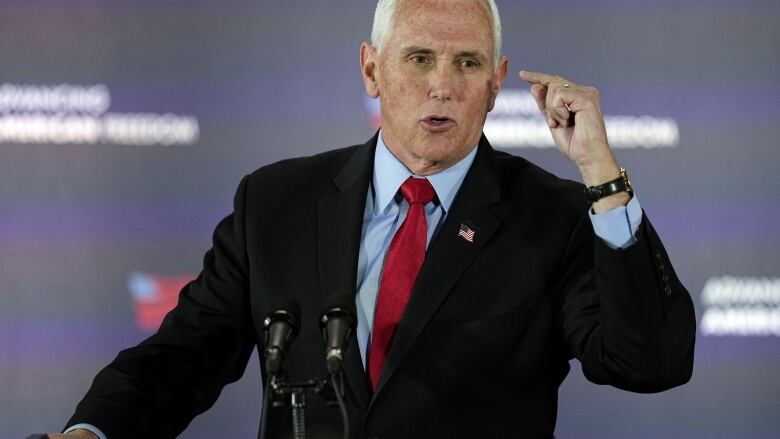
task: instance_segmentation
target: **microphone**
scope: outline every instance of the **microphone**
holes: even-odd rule
[[[299,303],[294,298],[286,296],[280,296],[272,299],[271,304],[271,311],[263,322],[265,337],[265,367],[268,373],[275,375],[279,374],[283,368],[283,363],[288,349],[300,330],[301,310]]]
[[[326,298],[320,320],[320,325],[325,343],[327,369],[329,373],[335,373],[341,370],[343,357],[343,353],[346,349],[350,338],[356,326],[356,311],[355,300],[353,296],[342,294],[335,294]]]

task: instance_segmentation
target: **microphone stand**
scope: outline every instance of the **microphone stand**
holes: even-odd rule
[[[344,399],[344,389],[343,374],[340,369],[338,372],[330,373],[331,384],[335,392],[335,393],[341,414],[342,420],[342,425],[343,439],[349,439],[349,420]]]
[[[291,398],[292,421],[293,435],[294,439],[305,439],[306,435],[305,422],[305,403],[306,405],[305,393],[299,388],[292,391]]]
[[[261,410],[259,439],[266,439],[266,434],[267,420],[269,408],[271,401],[271,386],[275,379],[275,375],[269,374],[263,389],[263,400]]]
[[[348,437],[348,425],[346,416],[346,408],[344,404],[344,388],[342,380],[336,380],[335,374],[331,374],[331,380],[321,379],[311,379],[300,382],[287,382],[284,376],[272,376],[269,384],[266,388],[261,426],[260,438],[265,439],[265,428],[268,406],[279,407],[284,406],[289,400],[292,417],[292,429],[294,439],[306,439],[305,415],[306,395],[310,393],[319,395],[327,404],[333,404],[337,402],[340,407],[345,430],[344,437]]]

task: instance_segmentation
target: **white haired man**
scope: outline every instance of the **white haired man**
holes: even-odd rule
[[[235,212],[220,223],[200,277],[183,290],[177,308],[169,314],[158,333],[135,348],[124,351],[100,373],[71,420],[66,437],[175,437],[195,415],[211,406],[224,385],[238,378],[263,332],[257,325],[267,313],[272,295],[294,295],[307,317],[319,314],[323,297],[338,291],[354,292],[358,313],[357,333],[344,361],[351,437],[403,438],[418,437],[552,437],[556,420],[557,390],[576,356],[589,380],[637,392],[657,392],[685,383],[691,376],[695,325],[692,303],[609,148],[597,91],[552,74],[521,72],[549,126],[558,149],[579,168],[585,185],[559,179],[520,158],[494,151],[481,131],[506,76],[509,62],[500,55],[500,20],[493,0],[381,0],[377,7],[371,41],[360,47],[361,72],[368,95],[380,99],[381,129],[368,143],[273,165],[245,177],[236,195]],[[289,378],[302,379],[323,375],[321,335],[314,320],[305,323],[287,361]],[[336,410],[310,399],[307,429],[315,437],[338,437],[341,421]],[[288,437],[290,425],[286,409],[270,409],[267,437]],[[273,239],[261,231],[274,229]]]

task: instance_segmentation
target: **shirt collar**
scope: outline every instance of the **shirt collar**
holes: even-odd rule
[[[393,199],[404,181],[413,175],[405,165],[396,158],[383,141],[381,130],[378,137],[374,161],[373,183],[374,195],[374,212],[377,213],[385,210]],[[451,167],[434,174],[425,177],[430,181],[445,212],[448,212],[460,186],[476,155],[477,149],[475,146],[465,157]]]

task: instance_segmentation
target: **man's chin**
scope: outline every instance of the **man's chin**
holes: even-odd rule
[[[418,156],[424,159],[428,162],[433,163],[444,169],[454,164],[468,154],[473,145],[466,146],[445,138],[429,138],[418,144],[416,150]]]

